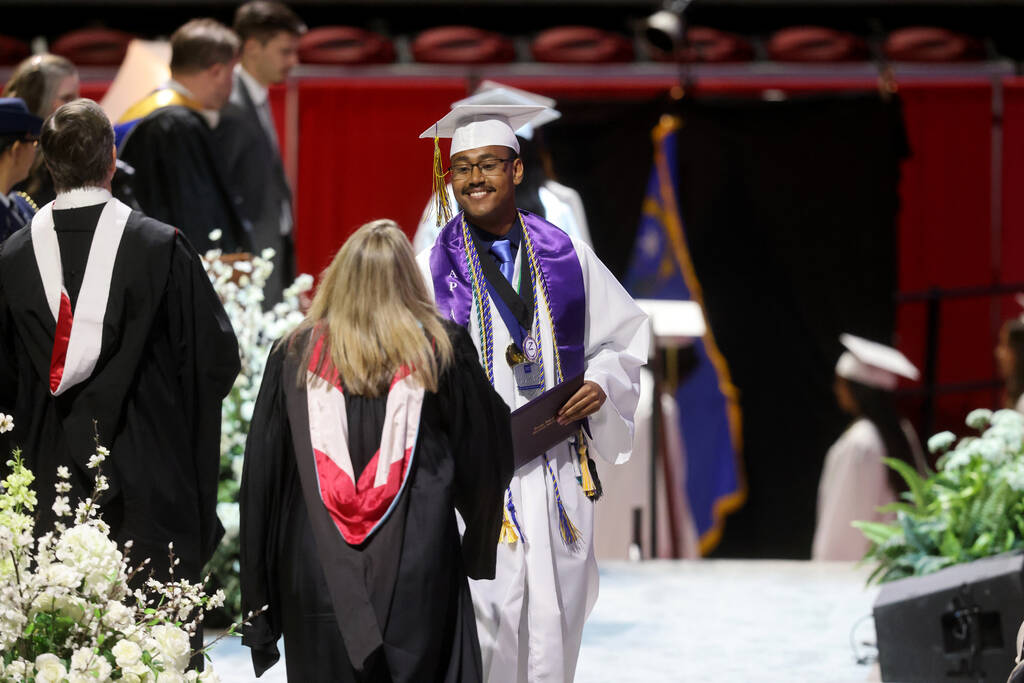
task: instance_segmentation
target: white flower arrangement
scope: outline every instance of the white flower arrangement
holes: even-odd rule
[[[226,592],[225,608],[230,621],[236,619],[241,609],[240,590],[238,575],[238,495],[246,439],[268,356],[274,343],[294,329],[305,318],[301,308],[301,298],[313,288],[313,276],[301,274],[283,293],[283,300],[268,310],[264,310],[264,286],[273,269],[274,250],[267,248],[257,256],[224,255],[220,250],[208,251],[203,260],[208,274],[229,318],[238,341],[241,369],[232,389],[222,404],[221,465],[217,513],[225,527],[225,537],[208,567],[215,580]]]
[[[88,466],[95,470],[93,495],[78,503],[73,513],[64,495],[55,528],[36,538],[32,513],[37,503],[33,473],[25,467],[18,449],[7,463],[8,476],[0,483],[0,632],[0,682],[73,683],[188,681],[218,681],[210,667],[204,673],[189,668],[191,658],[208,650],[193,653],[190,642],[208,612],[224,604],[222,591],[208,597],[202,585],[173,579],[173,549],[169,546],[172,579],[164,584],[150,577],[142,582],[149,559],[132,566],[128,557],[130,541],[123,553],[111,538],[95,501],[106,483],[100,467],[110,452],[98,447]],[[58,469],[57,493],[67,492],[69,471],[64,466]],[[0,413],[0,423],[9,431],[14,421]]]

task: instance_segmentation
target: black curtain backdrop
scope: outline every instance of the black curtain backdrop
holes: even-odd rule
[[[709,321],[741,395],[745,467],[749,491],[746,506],[729,518],[716,556],[808,558],[815,523],[817,487],[826,451],[850,421],[838,411],[832,392],[834,363],[842,351],[837,338],[843,330],[881,341],[892,342],[897,284],[897,227],[899,168],[908,151],[899,100],[884,101],[875,93],[794,98],[778,102],[747,98],[682,100],[558,102],[564,117],[543,129],[557,179],[581,192],[597,253],[619,278],[628,267],[653,156],[650,132],[663,114],[679,114],[685,123],[679,135],[679,199],[691,255],[702,286]]]
[[[678,109],[685,123],[679,137],[679,195],[690,251],[703,288],[708,318],[742,398],[745,466],[750,489],[746,506],[729,519],[718,556],[808,558],[815,520],[817,488],[825,452],[849,421],[838,410],[831,391],[834,364],[841,350],[837,337],[844,330],[889,343],[896,315],[893,294],[897,289],[896,228],[899,168],[907,148],[898,100],[884,101],[875,94],[778,101],[745,100],[684,102]]]
[[[563,117],[541,129],[552,164],[554,179],[581,193],[595,251],[611,271],[621,280],[628,267],[653,158],[651,132],[661,116],[671,108],[670,101],[667,97],[650,101],[622,100],[596,100],[576,101],[560,99],[557,106]]]

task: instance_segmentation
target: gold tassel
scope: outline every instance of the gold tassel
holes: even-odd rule
[[[577,435],[577,449],[579,460],[579,466],[581,474],[580,485],[587,497],[592,498],[596,495],[597,489],[590,472],[588,450],[588,448],[582,428]]]
[[[442,227],[450,221],[454,214],[447,190],[446,173],[442,166],[442,157],[438,138],[435,134],[434,141],[433,178],[432,188],[436,203],[436,227]]]
[[[507,506],[504,511],[504,515],[498,541],[501,543],[505,543],[512,544],[518,542],[518,536],[515,530],[515,527],[510,517],[510,516]]]

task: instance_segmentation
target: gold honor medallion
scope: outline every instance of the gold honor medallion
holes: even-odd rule
[[[506,360],[510,368],[514,368],[519,365],[527,361],[527,357],[514,343],[510,343],[506,350]]]

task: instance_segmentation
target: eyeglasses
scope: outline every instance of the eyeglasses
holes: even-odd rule
[[[469,163],[461,162],[453,165],[448,169],[451,173],[453,178],[461,179],[468,178],[472,173],[472,169],[475,167],[479,168],[482,174],[486,176],[498,176],[502,174],[504,170],[504,164],[512,160],[512,158],[490,158],[476,163]]]

